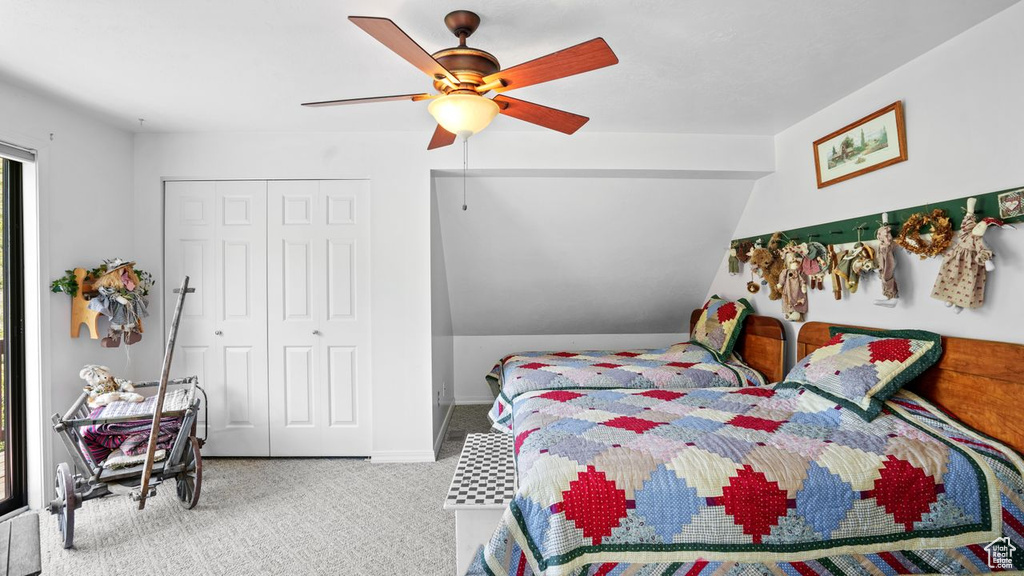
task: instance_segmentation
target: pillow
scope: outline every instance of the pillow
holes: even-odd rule
[[[799,361],[787,375],[780,387],[803,387],[820,396],[836,402],[853,411],[869,422],[877,416],[887,399],[937,361],[942,353],[940,335],[931,332],[912,330],[886,331],[833,326],[829,328],[832,338],[823,346]]]
[[[700,345],[711,351],[720,362],[726,362],[730,357],[741,330],[744,318],[752,312],[752,307],[744,298],[734,302],[713,295],[705,304],[701,314],[694,326],[691,335],[691,341]]]

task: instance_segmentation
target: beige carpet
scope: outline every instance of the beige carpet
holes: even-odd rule
[[[179,506],[172,484],[164,484],[142,512],[127,496],[112,496],[87,502],[76,513],[75,550],[62,549],[55,518],[44,512],[40,516],[43,573],[58,575],[248,575],[252,574],[395,575],[454,575],[454,514],[441,508],[466,433],[487,431],[486,406],[457,407],[438,462],[418,464],[375,464],[355,459],[205,459],[201,499],[197,508],[188,512]]]

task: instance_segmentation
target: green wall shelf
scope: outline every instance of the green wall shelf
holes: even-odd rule
[[[858,229],[861,234],[861,241],[873,240],[877,228],[881,225],[882,213],[878,212],[857,217],[782,231],[784,244],[789,239],[798,242],[816,241],[825,244],[843,244],[858,241]],[[889,225],[893,227],[893,235],[898,234],[899,227],[913,214],[926,211],[930,212],[936,208],[943,209],[953,220],[954,230],[958,231],[964,217],[967,198],[977,198],[975,212],[979,219],[990,217],[999,218],[998,196],[1005,193],[1024,189],[1024,188],[1010,188],[1004,190],[961,197],[953,199],[887,211],[889,218]],[[766,246],[774,232],[768,233],[734,239],[733,242],[761,240]],[[1024,215],[1003,219],[1007,223],[1024,221]]]

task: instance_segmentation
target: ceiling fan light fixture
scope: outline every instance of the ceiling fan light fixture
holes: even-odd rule
[[[453,93],[436,98],[428,105],[428,111],[442,128],[453,134],[466,139],[487,127],[500,111],[498,104],[488,98],[476,94],[462,93]]]

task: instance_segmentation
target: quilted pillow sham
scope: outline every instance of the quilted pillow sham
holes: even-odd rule
[[[931,332],[915,330],[875,330],[832,326],[830,330],[831,340],[798,362],[779,386],[783,388],[802,387],[850,409],[869,422],[877,416],[887,399],[937,361],[942,353],[940,335]]]
[[[745,317],[752,312],[752,306],[743,298],[733,302],[713,294],[705,304],[701,314],[694,326],[691,335],[691,341],[704,347],[713,353],[720,362],[728,361],[741,331]]]

